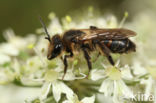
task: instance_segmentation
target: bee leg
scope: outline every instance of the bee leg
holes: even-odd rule
[[[90,59],[91,61],[91,59],[86,49],[85,48],[81,49],[83,50],[84,56],[87,62],[89,71],[87,75],[87,79],[89,75],[92,68],[92,65]]]
[[[96,58],[94,58],[96,59],[92,61],[95,62],[98,58],[100,56],[100,52],[99,52]]]
[[[70,55],[65,55],[64,58],[63,62],[64,64],[64,73],[62,79],[63,80],[67,71],[68,63],[67,62],[67,58],[73,57],[73,53],[71,52],[70,51]]]
[[[110,52],[109,48],[107,48],[105,44],[99,43],[98,42],[99,47],[101,50],[106,56],[110,63],[114,66],[115,63],[114,62],[110,54]]]
[[[93,30],[98,29],[96,26],[90,26],[90,29]]]
[[[63,57],[61,55],[60,59],[63,61]]]

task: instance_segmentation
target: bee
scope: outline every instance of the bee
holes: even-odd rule
[[[107,29],[99,28],[91,25],[89,29],[72,29],[65,32],[61,35],[57,34],[52,37],[50,37],[45,25],[41,18],[40,19],[41,23],[44,29],[47,36],[48,37],[45,37],[49,42],[47,58],[49,60],[51,60],[59,56],[62,56],[64,51],[70,55],[64,55],[64,57],[62,58],[64,65],[64,74],[62,78],[64,78],[65,75],[67,71],[68,65],[68,58],[72,58],[74,56],[79,56],[73,53],[76,51],[79,53],[81,50],[87,63],[89,71],[87,76],[88,76],[92,68],[91,58],[90,53],[94,51],[98,51],[99,55],[103,55],[106,56],[111,65],[115,66],[114,65],[114,62],[112,58],[111,53],[117,53],[121,54],[125,53],[134,52],[136,51],[136,45],[128,38],[131,37],[136,36],[136,34],[134,31],[127,29],[121,28]]]

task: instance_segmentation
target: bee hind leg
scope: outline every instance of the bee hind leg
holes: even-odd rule
[[[93,62],[97,62],[95,61],[99,58],[100,54],[100,51],[97,56],[93,61]]]
[[[87,49],[83,48],[82,48],[84,55],[85,58],[87,62],[89,71],[87,75],[87,79],[89,75],[92,68],[91,59],[88,53]]]
[[[63,80],[66,74],[68,65],[67,60],[67,58],[73,57],[73,53],[71,51],[70,55],[65,55],[63,60],[64,66],[64,73],[62,77],[62,81]]]
[[[101,49],[102,53],[106,55],[107,58],[110,63],[110,64],[114,66],[115,64],[113,60],[111,54],[110,56],[110,52],[109,48],[106,48],[108,47],[104,44],[100,43],[98,43],[99,48]]]

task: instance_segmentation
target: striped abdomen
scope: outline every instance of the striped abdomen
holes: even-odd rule
[[[112,51],[110,52],[117,53],[125,53],[129,51],[135,51],[135,44],[131,41],[128,39],[120,39],[122,40],[119,39],[117,40],[105,40],[101,41]]]

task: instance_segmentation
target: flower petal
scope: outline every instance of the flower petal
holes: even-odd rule
[[[42,86],[40,99],[42,100],[46,98],[47,98],[47,96],[50,90],[51,84],[52,83],[47,82],[46,83],[45,82],[43,86]]]
[[[69,97],[67,101],[66,99],[63,103],[80,103],[80,102],[77,95],[75,93],[70,99]]]
[[[152,88],[152,84],[153,86],[154,81],[150,75],[148,78],[149,79],[143,79],[141,80],[141,84],[144,84],[145,86],[145,93],[146,95],[145,100],[149,100],[148,99],[151,94]]]
[[[66,85],[62,82],[60,81],[55,81],[55,83],[54,81],[52,85],[53,85],[52,91],[54,96],[54,97],[57,102],[59,101],[61,97],[61,93],[65,93],[67,97],[67,99],[68,99],[72,98],[74,94],[72,90]]]
[[[5,43],[1,44],[1,52],[2,52],[11,56],[17,56],[19,54],[19,50],[17,48],[16,49],[14,45],[8,43]]]
[[[114,90],[113,101],[117,101],[115,102],[123,100],[127,98],[133,98],[134,97],[132,91],[127,87],[129,86],[125,86],[127,85],[122,81],[124,80],[117,80],[119,81],[114,81]]]
[[[73,74],[73,69],[69,69],[71,70],[68,70],[64,78],[64,80],[69,81],[71,81],[77,79],[82,79],[86,78],[86,75],[82,73],[81,72],[80,70],[80,74],[81,76],[76,77],[74,73]],[[64,74],[63,72],[59,79],[62,79],[62,77]]]
[[[135,59],[133,66],[134,64],[133,70],[134,68],[134,74],[137,75],[143,75],[147,73],[147,70],[142,66],[141,62],[140,62],[136,60]]]
[[[59,81],[56,81],[52,83],[52,90],[54,98],[56,101],[57,102],[60,100],[61,96],[61,90],[60,86],[61,88],[60,83]]]
[[[61,103],[72,103],[68,100],[66,100]]]
[[[61,88],[63,93],[65,93],[68,99],[72,97],[73,97],[74,93],[72,90],[73,89],[71,89],[66,85],[62,82],[59,84],[61,84]]]
[[[104,70],[99,70],[95,69],[91,71],[91,79],[94,80],[98,80],[102,78],[105,78],[106,76]]]
[[[2,53],[2,55],[0,52],[0,64],[3,64],[12,60],[11,59],[9,56]]]
[[[86,97],[80,102],[85,103],[94,103],[95,101],[95,95],[91,96],[93,97]]]
[[[111,96],[111,95],[113,92],[113,87],[114,89],[113,85],[113,81],[109,79],[105,79],[107,80],[104,80],[99,90],[99,91],[104,93],[105,96]]]
[[[129,80],[132,80],[133,77],[131,73],[130,68],[128,65],[126,65],[122,68],[121,69],[121,74],[122,78]]]

